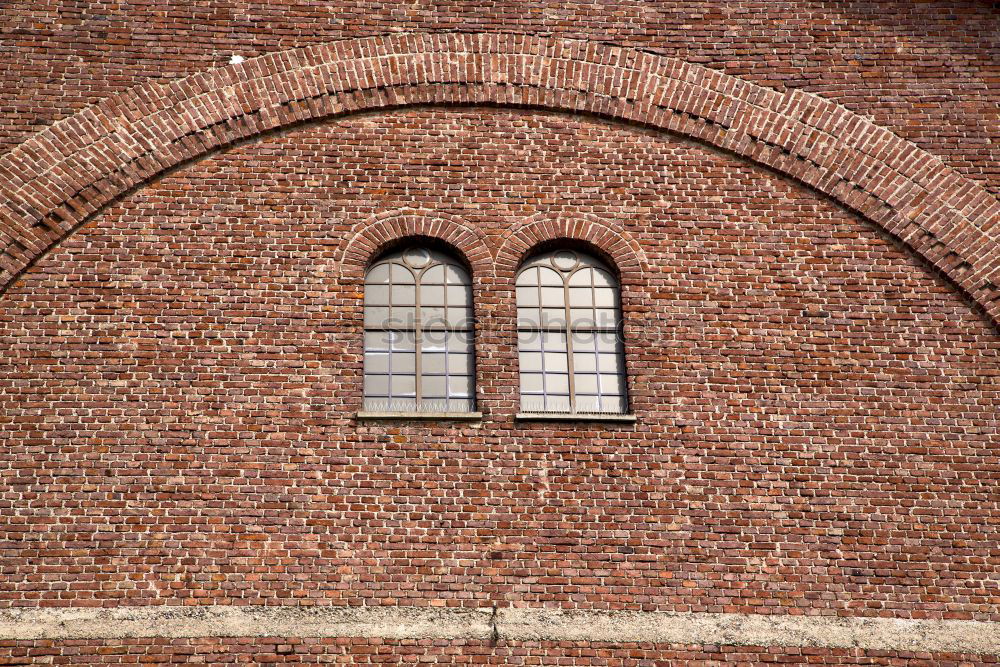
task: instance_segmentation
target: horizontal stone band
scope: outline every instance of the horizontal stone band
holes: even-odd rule
[[[424,607],[329,607],[255,606],[147,607],[14,609],[0,610],[0,640],[172,638],[215,637],[347,637],[397,639],[492,640],[517,642],[558,641],[622,643],[631,642],[867,649],[871,650],[1000,654],[1000,623],[974,621],[808,616],[695,613],[578,611],[529,608],[481,609],[444,609]]]

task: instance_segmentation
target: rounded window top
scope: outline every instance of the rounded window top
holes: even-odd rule
[[[551,263],[558,269],[565,272],[572,271],[580,263],[577,255],[575,252],[567,250],[553,252]]]
[[[431,259],[430,252],[424,248],[411,248],[403,251],[402,256],[403,262],[413,268],[422,268],[428,264]]]
[[[457,258],[445,252],[420,246],[410,246],[380,256],[367,270],[365,281],[368,285],[388,284],[404,280],[438,284],[461,285],[472,285],[469,273]]]
[[[558,249],[535,255],[522,265],[517,275],[517,284],[522,286],[532,284],[558,286],[563,285],[614,288],[618,287],[618,281],[605,262],[584,252],[566,249]]]

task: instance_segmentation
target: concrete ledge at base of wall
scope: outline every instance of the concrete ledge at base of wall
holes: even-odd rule
[[[973,621],[814,616],[565,610],[534,608],[473,609],[393,606],[342,607],[253,606],[153,607],[104,608],[12,608],[0,610],[0,640],[174,638],[217,637],[347,637],[392,639],[495,640],[515,642],[558,641],[621,643],[629,642],[833,648],[941,653],[1000,654],[1000,623]]]
[[[823,616],[645,612],[609,612],[531,609],[503,609],[498,611],[497,624],[501,636],[512,641],[537,641],[648,642],[674,644],[694,644],[845,648],[895,651],[954,652],[987,654],[1000,653],[1000,623],[965,621]]]
[[[488,639],[492,637],[492,609],[446,609],[427,607],[372,606],[364,607],[296,606],[202,606],[198,607],[144,606],[145,607],[10,609],[0,610],[0,639],[119,639],[149,637],[181,638],[186,637],[374,637],[392,639],[438,638],[443,639]]]

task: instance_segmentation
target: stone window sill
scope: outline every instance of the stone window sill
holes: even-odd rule
[[[356,414],[356,418],[360,420],[419,420],[423,421],[436,420],[465,421],[476,421],[482,419],[482,412],[371,412],[361,411]]]
[[[592,422],[608,422],[633,423],[637,421],[635,414],[580,413],[532,412],[521,412],[516,414],[515,418],[520,421],[569,421]]]

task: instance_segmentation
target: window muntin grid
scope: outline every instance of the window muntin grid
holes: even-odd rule
[[[368,412],[408,412],[443,413],[472,412],[475,406],[474,385],[474,341],[471,282],[468,272],[447,254],[425,248],[414,247],[389,254],[371,266],[365,276],[364,410]]]
[[[518,340],[522,411],[533,413],[598,413],[623,414],[627,412],[623,346],[621,340],[621,311],[617,281],[604,264],[589,255],[567,250],[558,250],[534,257],[522,267],[517,278]]]

